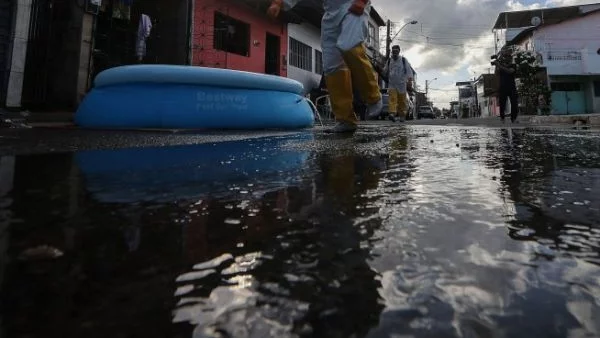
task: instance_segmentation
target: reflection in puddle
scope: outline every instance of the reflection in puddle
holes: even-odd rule
[[[87,188],[98,201],[118,203],[150,202],[165,202],[182,199],[196,198],[209,194],[214,198],[235,194],[248,194],[251,189],[252,195],[258,197],[271,187],[292,184],[305,165],[308,155],[306,151],[287,150],[271,151],[283,146],[288,142],[308,141],[312,138],[308,134],[293,138],[275,138],[170,147],[137,148],[116,150],[96,150],[78,152],[75,159],[85,179]]]
[[[3,336],[111,337],[116,335],[154,337],[348,337],[352,336],[485,337],[591,337],[600,335],[600,197],[600,138],[595,134],[531,132],[527,130],[423,127],[397,129],[384,138],[368,134],[351,138],[315,138],[311,134],[201,145],[0,158],[0,195],[2,314]],[[36,259],[17,259],[24,253]],[[44,254],[61,252],[48,260]]]

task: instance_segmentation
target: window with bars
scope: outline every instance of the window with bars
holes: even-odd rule
[[[376,30],[375,26],[371,23],[369,23],[368,26],[368,30],[367,45],[372,47],[377,48],[377,39]]]
[[[324,73],[323,72],[323,69],[322,52],[318,50],[315,49],[315,73],[320,74]]]
[[[553,61],[577,61],[582,60],[582,53],[579,51],[549,51],[548,54],[547,59]]]
[[[215,11],[214,20],[214,29],[213,46],[215,50],[220,50],[249,57],[250,41],[250,25],[244,22],[235,19],[219,12]]]
[[[290,55],[289,54],[290,65],[307,71],[312,71],[312,48],[309,46],[301,42],[290,37],[289,41],[289,45]]]

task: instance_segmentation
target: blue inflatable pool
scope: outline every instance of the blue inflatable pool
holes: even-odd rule
[[[293,129],[311,127],[314,123],[313,111],[306,99],[302,96],[303,86],[297,81],[276,76],[232,70],[190,66],[160,65],[134,65],[111,68],[102,72],[95,79],[93,89],[88,93],[79,107],[74,120],[78,126],[85,128],[130,129],[144,128],[173,129]]]

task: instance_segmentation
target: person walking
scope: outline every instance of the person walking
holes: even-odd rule
[[[406,115],[408,108],[408,98],[407,92],[409,87],[412,87],[413,75],[412,67],[404,56],[400,56],[400,46],[394,45],[392,48],[392,55],[385,65],[384,72],[388,78],[389,110],[389,118],[393,121],[395,121],[397,117],[402,123],[406,119]]]
[[[368,33],[368,21],[370,9],[370,0],[323,0],[324,13],[321,26],[321,41],[325,78],[333,111],[337,121],[331,132],[338,133],[351,133],[357,130],[357,119],[353,109],[353,83],[367,107],[367,118],[372,119],[380,115],[383,107],[382,97],[374,69],[367,56],[366,49],[364,43]],[[266,13],[272,18],[277,18],[282,9],[289,10],[295,6],[300,0],[273,0]]]
[[[515,76],[516,70],[516,66],[512,59],[512,52],[509,46],[504,46],[501,50],[496,60],[491,63],[495,66],[495,73],[498,77],[499,81],[499,88],[498,93],[500,113],[500,117],[503,123],[505,120],[505,113],[507,105],[507,99],[510,98],[511,108],[511,121],[513,124],[516,120],[518,115],[518,94],[516,86],[516,80]]]

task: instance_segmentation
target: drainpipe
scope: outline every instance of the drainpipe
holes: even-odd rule
[[[95,36],[97,21],[97,17],[99,9],[99,5],[98,7],[97,5],[96,10],[93,14],[90,12],[93,16],[92,28],[90,38],[90,45],[88,59],[88,72],[87,70],[88,75],[86,79],[86,90],[87,92],[90,88],[90,79],[92,75],[91,72],[92,69],[93,55],[95,47]]]
[[[188,65],[193,65],[193,49],[194,43],[193,39],[194,33],[194,18],[195,4],[195,0],[188,0],[188,5],[187,28],[188,33],[187,54],[187,61]]]

